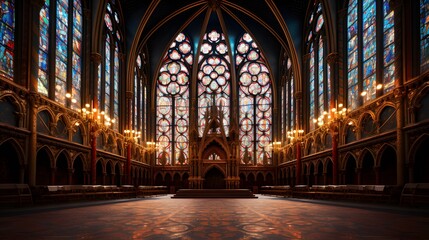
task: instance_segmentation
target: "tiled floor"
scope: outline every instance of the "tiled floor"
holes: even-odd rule
[[[427,210],[368,207],[364,208],[360,205],[344,204],[329,204],[325,202],[301,201],[261,196],[257,199],[172,199],[168,196],[132,201],[124,201],[104,203],[77,204],[58,207],[39,208],[22,211],[0,211],[0,239],[167,239],[328,239],[429,239],[429,215]]]

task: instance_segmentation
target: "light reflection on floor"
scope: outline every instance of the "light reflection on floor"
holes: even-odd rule
[[[132,238],[143,239],[295,239],[299,238],[308,239],[359,239],[366,238],[389,239],[429,239],[429,232],[425,229],[429,224],[429,215],[415,210],[411,212],[399,210],[367,208],[365,209],[348,205],[341,206],[308,201],[292,201],[285,199],[261,196],[257,199],[172,199],[168,196],[145,199],[139,201],[124,201],[124,202],[48,210],[29,211],[25,214],[6,214],[0,215],[0,239],[54,239],[63,238],[76,239],[80,238],[91,239],[128,239]]]

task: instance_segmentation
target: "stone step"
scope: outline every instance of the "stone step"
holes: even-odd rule
[[[177,191],[175,195],[170,198],[257,198],[250,190],[246,189],[181,189]]]

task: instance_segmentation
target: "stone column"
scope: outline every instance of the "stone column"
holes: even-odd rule
[[[40,97],[38,93],[38,81],[39,59],[38,53],[39,47],[40,28],[39,19],[39,13],[45,1],[39,0],[31,0],[30,2],[31,6],[29,19],[31,20],[31,35],[30,62],[29,87],[30,92],[29,97],[29,124],[28,126],[30,133],[28,144],[28,151],[27,155],[28,161],[27,160],[28,168],[28,182],[30,186],[36,186],[36,172],[37,150],[37,116],[38,104]]]
[[[396,150],[397,158],[397,185],[403,185],[405,180],[404,178],[405,164],[405,136],[403,128],[405,125],[404,117],[406,113],[404,104],[406,96],[406,93],[403,85],[404,81],[402,64],[403,60],[402,36],[403,34],[402,29],[404,0],[391,0],[389,3],[391,8],[394,12],[395,16],[394,15],[395,47],[395,89],[393,90],[395,98],[395,103],[397,111],[396,114],[397,127],[396,142],[397,152]]]

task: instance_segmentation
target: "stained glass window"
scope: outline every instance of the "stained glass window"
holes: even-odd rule
[[[347,45],[348,59],[348,78],[348,107],[351,109],[357,108],[359,99],[358,84],[358,22],[358,8],[357,4],[358,0],[349,0],[348,13],[347,26],[348,32],[347,37],[348,41]]]
[[[181,32],[175,39],[171,45],[164,58],[157,82],[156,99],[157,102],[156,107],[156,138],[159,148],[156,153],[158,165],[179,165],[188,163],[189,135],[189,98],[190,72],[192,64],[193,54],[189,38]]]
[[[287,141],[286,132],[294,128],[295,117],[294,114],[294,80],[292,71],[291,66],[291,61],[285,52],[284,56],[285,60],[283,63],[283,74],[282,78],[283,84],[281,91],[282,91],[281,110],[282,138],[283,141]]]
[[[39,52],[39,62],[38,85],[38,92],[44,95],[48,96],[49,79],[48,78],[48,65],[49,61],[48,57],[49,45],[49,18],[50,14],[49,9],[49,4],[50,4],[49,0],[46,0],[44,4],[41,9],[39,16],[40,26]]]
[[[104,50],[104,60],[103,64],[104,71],[101,77],[98,95],[99,103],[99,108],[109,117],[116,121],[113,125],[113,130],[118,130],[119,110],[119,87],[121,62],[120,59],[121,48],[123,39],[121,37],[121,26],[119,26],[118,22],[112,20],[116,14],[120,14],[117,11],[117,6],[113,5],[113,1],[107,4],[107,10],[104,16],[104,20],[105,26],[104,31],[105,35]]]
[[[72,40],[73,44],[72,51],[72,94],[74,101],[72,99],[72,109],[81,109],[81,86],[82,66],[81,62],[82,52],[82,31],[83,33],[82,25],[83,27],[82,20],[82,7],[80,1],[73,1],[73,35]]]
[[[310,33],[307,39],[307,44],[309,55],[309,75],[308,79],[309,97],[309,127],[311,131],[316,127],[313,120],[322,115],[323,113],[329,106],[328,102],[330,98],[330,90],[329,79],[326,77],[327,73],[326,68],[327,68],[325,59],[324,34],[324,21],[322,3],[318,2],[315,6],[310,16],[310,18],[318,19],[310,24],[308,29]]]
[[[198,80],[198,125],[199,135],[202,136],[205,129],[205,116],[208,108],[213,105],[221,108],[223,119],[223,127],[227,136],[229,132],[230,110],[230,76],[230,62],[227,45],[223,33],[219,33],[215,30],[205,34],[203,40],[200,51],[199,61]],[[249,58],[254,57],[253,55],[249,55]]]
[[[55,9],[53,9],[49,0],[46,0],[39,14],[40,27],[39,52],[38,92],[49,97],[49,89],[51,85],[55,86],[53,99],[62,105],[69,106],[67,102],[66,93],[71,93],[70,107],[74,109],[80,109],[81,103],[81,91],[82,61],[81,52],[83,26],[81,1],[63,0],[58,0],[53,2]],[[49,72],[54,70],[49,68],[51,60],[55,62],[55,78],[50,80]],[[55,35],[55,41],[50,43],[50,36]],[[55,55],[49,55],[51,49],[55,49]],[[72,25],[68,24],[72,21]],[[52,16],[56,18],[49,18]]]
[[[359,105],[361,96],[363,104],[370,101],[381,95],[377,90],[383,88],[383,93],[387,93],[393,89],[395,81],[395,71],[394,58],[395,52],[394,33],[394,11],[390,9],[389,0],[349,0],[348,17],[347,23],[348,29],[348,42],[347,46],[348,58],[348,109],[354,109]],[[382,71],[382,80],[376,81],[377,71]],[[377,6],[381,7],[384,13],[377,16]],[[379,45],[377,42],[379,38],[382,38]],[[380,17],[380,21],[376,20]]]
[[[239,98],[239,124],[240,130],[239,135],[241,143],[240,150],[241,159],[244,159],[244,155],[248,154],[250,161],[254,164],[271,164],[272,154],[270,147],[272,136],[272,94],[271,81],[266,63],[261,51],[248,33],[245,33],[239,41],[236,53],[236,59],[238,72]]]
[[[145,58],[145,54],[140,53],[136,59],[136,64],[135,68],[134,77],[133,89],[134,94],[132,110],[132,128],[137,131],[142,133],[141,136],[145,140],[145,129],[143,125],[146,123],[146,94],[145,96],[146,83],[145,78],[146,80],[145,66],[146,62]]]
[[[14,73],[13,71],[14,53],[14,42],[15,20],[15,0],[5,0],[1,2],[1,7],[0,14],[1,12],[0,27],[0,76],[3,76],[13,81],[13,77]]]
[[[421,72],[423,72],[429,69],[429,0],[420,0],[420,52],[420,56]]]

